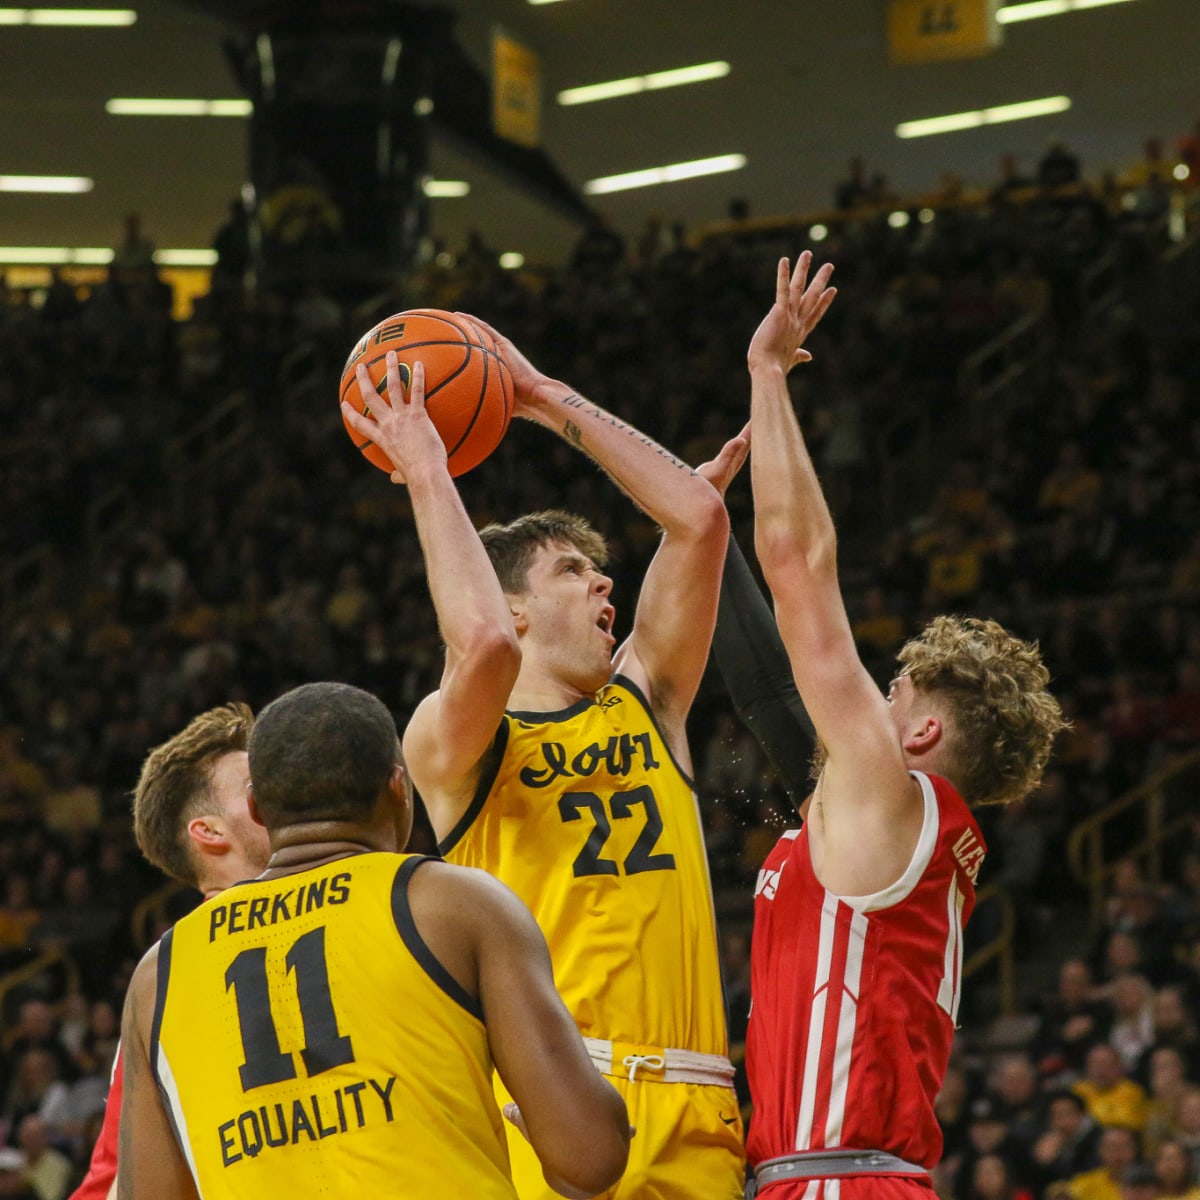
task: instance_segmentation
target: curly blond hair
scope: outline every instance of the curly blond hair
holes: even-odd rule
[[[944,703],[949,726],[947,743],[954,781],[965,800],[973,804],[1003,803],[1026,795],[1039,783],[1057,734],[1066,727],[1059,703],[1047,689],[1050,677],[1036,642],[1021,641],[994,621],[939,615],[921,634],[904,645],[897,658],[916,689]]]

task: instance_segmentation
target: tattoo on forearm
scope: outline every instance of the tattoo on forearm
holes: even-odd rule
[[[679,469],[685,471],[690,475],[695,474],[692,468],[653,440],[619,418],[593,404],[577,393],[572,392],[560,401],[567,408],[585,409],[595,419],[604,422],[636,439]],[[578,426],[568,418],[565,422],[563,436],[573,445],[587,453],[591,454],[584,445],[582,432]]]

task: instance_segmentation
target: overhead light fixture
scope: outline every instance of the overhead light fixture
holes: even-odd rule
[[[933,222],[936,218],[936,214],[935,210],[929,207],[924,207],[918,211],[918,219],[923,224],[928,224]]]
[[[125,9],[114,10],[92,9],[50,9],[0,8],[0,25],[11,26],[20,25],[74,27],[123,27],[135,24],[137,17],[136,11]]]
[[[115,252],[109,248],[79,248],[26,246],[10,247],[0,246],[0,263],[9,264],[54,265],[105,265],[112,261]]]
[[[90,192],[94,185],[93,179],[85,177],[0,175],[0,192],[59,194],[74,194]]]
[[[1054,114],[1068,110],[1072,103],[1068,96],[1057,96],[1046,98],[901,123],[895,127],[896,136],[906,139],[932,135]]]
[[[1009,4],[997,10],[996,19],[999,24],[1007,24],[1057,15],[1069,12],[1101,7],[1119,3],[1128,3],[1132,0],[1030,0],[1024,3]]]
[[[540,5],[554,3],[559,1],[557,0],[527,0],[532,5]]]
[[[829,231],[826,225],[818,223],[813,225],[809,231],[809,236],[810,240],[818,243],[823,241],[828,237]]]
[[[1187,181],[1190,177],[1191,172],[1189,166],[1184,163],[1179,163],[1174,167],[1172,172],[1174,179],[1180,182]]]
[[[567,89],[558,93],[557,100],[560,105],[568,106],[597,101],[654,90],[686,85],[724,77],[730,73],[730,63],[723,61],[715,61],[696,65]]]
[[[888,226],[894,229],[899,229],[907,227],[910,223],[910,215],[905,211],[901,210],[897,210],[890,213],[887,219]]]
[[[501,268],[508,270],[515,270],[521,268],[525,262],[525,257],[521,252],[503,252],[499,257],[498,261]]]
[[[213,249],[165,249],[154,252],[154,262],[160,266],[177,267],[210,267],[216,264],[219,254]]]
[[[708,175],[738,170],[745,166],[747,160],[743,154],[729,154],[599,178],[584,183],[583,189],[586,194],[595,195],[672,182]]]
[[[245,99],[229,99],[215,100],[193,99],[116,98],[106,101],[105,110],[111,115],[135,116],[224,117],[244,117],[253,114],[252,101]]]
[[[88,248],[21,246],[13,247],[0,247],[0,263],[6,264],[103,266],[112,263],[115,251],[111,248]],[[210,267],[217,261],[217,252],[212,249],[163,249],[155,252],[154,258],[157,265],[172,267]]]
[[[466,181],[429,179],[424,182],[423,189],[425,196],[431,198],[455,198],[468,196],[470,192],[470,184]]]

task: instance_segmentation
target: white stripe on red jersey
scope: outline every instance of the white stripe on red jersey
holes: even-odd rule
[[[910,865],[893,885],[871,896],[839,897],[822,887],[813,870],[806,831],[787,831],[765,862],[756,893],[752,961],[752,1006],[747,1045],[747,1070],[755,1108],[747,1147],[751,1164],[801,1151],[844,1147],[883,1150],[931,1168],[941,1155],[941,1135],[932,1106],[947,1064],[961,987],[962,928],[974,905],[974,881],[985,851],[979,828],[961,797],[946,780],[914,772],[925,804],[922,828]]]

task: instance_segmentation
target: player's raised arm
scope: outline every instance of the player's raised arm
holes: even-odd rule
[[[754,436],[751,470],[755,512],[755,546],[774,601],[778,624],[802,699],[828,756],[818,793],[817,836],[827,847],[857,847],[858,860],[871,868],[844,886],[886,886],[904,870],[920,827],[921,805],[905,767],[900,739],[884,698],[859,659],[838,584],[835,530],[787,390],[786,375],[805,356],[799,346],[831,302],[835,291],[827,286],[832,267],[825,264],[808,286],[811,255],[805,252],[792,273],[786,259],[779,261],[775,304],[754,335],[748,352]]]
[[[496,339],[497,349],[512,373],[515,396],[514,414],[546,426],[595,461],[629,498],[663,529],[663,539],[642,585],[633,633],[614,658],[614,670],[629,677],[645,691],[676,750],[686,754],[681,727],[703,674],[716,613],[720,574],[728,531],[728,518],[718,493],[701,475],[653,440],[564,384],[539,372],[506,337],[485,326]]]
[[[356,430],[377,443],[398,468],[392,479],[408,485],[428,582],[447,652],[439,690],[421,702],[404,736],[406,756],[439,838],[452,828],[469,802],[475,771],[493,739],[520,664],[520,650],[507,601],[448,470],[446,449],[424,407],[424,372],[419,362],[413,369],[411,386],[406,393],[394,352],[387,353],[387,405],[378,405],[365,417],[343,402],[343,415]],[[359,366],[359,385],[365,395],[373,391],[365,367]]]
[[[195,1184],[164,1107],[164,1101],[152,1073],[150,1035],[155,1000],[159,943],[145,955],[135,972],[127,993],[122,1024],[121,1050],[124,1061],[124,1088],[122,1097],[116,1194],[119,1200],[199,1200]]]

